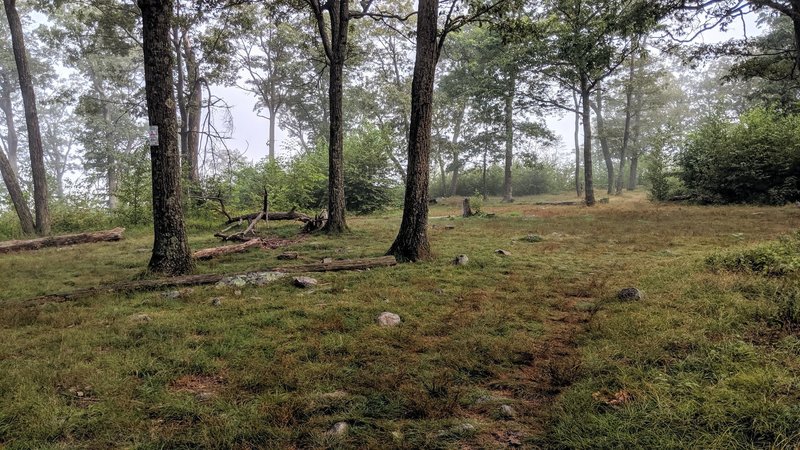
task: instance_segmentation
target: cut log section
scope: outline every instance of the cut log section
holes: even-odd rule
[[[199,250],[193,253],[193,258],[199,260],[206,260],[230,254],[242,253],[253,247],[257,247],[261,246],[261,239],[252,239],[241,244],[231,245]]]
[[[26,300],[29,307],[45,303],[70,301],[100,294],[145,291],[174,287],[182,287],[214,284],[226,278],[270,271],[288,273],[321,272],[355,270],[362,270],[397,265],[397,260],[392,256],[334,261],[328,263],[297,265],[263,269],[245,273],[192,275],[148,280],[141,280],[83,289],[65,293],[50,294]]]
[[[36,250],[47,247],[58,247],[78,244],[99,242],[118,241],[123,239],[124,228],[115,228],[110,230],[58,236],[47,237],[29,240],[17,240],[0,242],[0,253],[8,253],[22,251]]]

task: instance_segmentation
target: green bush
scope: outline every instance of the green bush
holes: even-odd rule
[[[679,162],[682,169],[682,179],[695,198],[705,203],[744,203],[783,204],[790,201],[800,200],[800,115],[782,115],[775,111],[761,108],[752,110],[741,117],[738,123],[730,123],[718,118],[710,119],[689,137],[687,145],[680,157]]]

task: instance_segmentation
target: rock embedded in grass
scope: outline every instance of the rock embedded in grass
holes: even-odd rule
[[[462,254],[460,255],[459,255],[453,260],[453,264],[458,266],[462,266],[468,264],[469,260],[469,259],[466,255]]]
[[[177,290],[172,290],[174,291],[167,291],[162,293],[162,294],[165,298],[172,299],[176,299],[180,297],[181,297],[181,292]]]
[[[512,254],[508,251],[503,249],[498,249],[493,252],[501,256],[509,256]]]
[[[381,326],[391,327],[399,325],[401,322],[401,317],[395,313],[387,312],[382,312],[377,318],[377,323]]]
[[[337,437],[345,435],[349,429],[349,425],[345,422],[336,422],[325,434],[328,436]]]
[[[211,298],[211,305],[216,307],[217,306],[221,306],[222,302],[222,297],[215,297]]]
[[[152,321],[152,319],[149,315],[141,313],[137,313],[139,314],[134,314],[129,317],[130,321],[134,322],[135,323],[146,323]]]
[[[293,278],[293,284],[297,287],[303,288],[307,288],[316,286],[319,282],[315,279],[310,277],[301,276]]]
[[[508,405],[505,404],[500,406],[500,413],[501,417],[508,419],[514,419],[516,416],[516,412],[512,406]]]
[[[633,287],[629,287],[623,289],[619,291],[617,295],[617,299],[625,301],[640,300],[644,299],[644,293],[637,288]]]
[[[532,243],[542,242],[544,240],[541,236],[534,234],[529,234],[521,239],[522,241]]]

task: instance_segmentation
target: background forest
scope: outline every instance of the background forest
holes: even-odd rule
[[[751,7],[750,24],[757,13],[758,36],[712,45],[684,44],[673,34],[731,20],[744,11],[676,18],[631,31],[615,28],[614,2],[590,2],[583,6],[607,14],[586,25],[591,40],[605,35],[603,51],[587,52],[560,43],[576,42],[566,11],[580,5],[565,1],[494,23],[490,19],[465,25],[444,42],[436,77],[429,196],[522,196],[573,190],[583,195],[585,179],[581,166],[590,161],[596,190],[616,194],[645,185],[656,200],[689,199],[707,203],[750,202],[780,204],[800,199],[796,73],[792,19],[771,9]],[[232,212],[253,210],[267,187],[274,210],[321,210],[327,206],[328,68],[312,18],[300,5],[255,3],[237,6],[178,4],[172,31],[185,208],[193,220],[219,219],[220,200]],[[54,231],[61,232],[113,225],[147,225],[152,214],[139,11],[135,5],[107,0],[86,3],[20,3],[33,83],[38,97],[44,163]],[[405,16],[413,5],[399,1],[379,5],[380,17],[351,21],[344,80],[344,177],[347,210],[358,215],[401,205],[406,170],[415,15]],[[22,101],[7,26],[0,28],[5,51],[0,55],[0,91],[3,120],[2,149],[27,204],[34,194]],[[225,86],[237,87],[257,99],[254,112],[270,135],[260,160],[250,163],[253,150],[231,147],[229,139],[237,130],[227,102],[214,92]],[[0,197],[0,236],[17,238],[23,232],[9,196]],[[575,116],[575,142],[566,142],[547,125]],[[581,63],[600,67],[588,89],[581,89]],[[15,183],[9,173],[3,173],[7,188]],[[276,144],[278,133],[285,136],[279,149]]]

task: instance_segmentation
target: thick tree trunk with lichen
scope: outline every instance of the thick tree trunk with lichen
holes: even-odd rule
[[[148,265],[150,271],[174,275],[186,274],[192,270],[192,260],[184,224],[181,197],[181,179],[173,72],[174,63],[172,49],[170,45],[170,27],[173,15],[174,1],[138,0],[142,15],[146,97],[150,125],[158,127],[158,144],[150,146],[151,157],[154,227],[154,243],[152,256]]]
[[[14,56],[18,73],[19,84],[21,89],[26,120],[30,158],[34,188],[35,222],[37,234],[42,235],[50,234],[50,216],[48,204],[48,192],[43,150],[36,103],[36,98],[31,75],[28,65],[28,57],[25,45],[21,21],[16,6],[16,0],[4,0],[4,5],[9,25]]]
[[[403,261],[416,261],[430,258],[430,246],[427,235],[429,166],[433,97],[436,65],[438,61],[439,51],[437,44],[437,24],[438,0],[420,0],[418,11],[415,66],[412,84],[412,99],[408,151],[408,166],[403,217],[399,232],[388,253]]]

